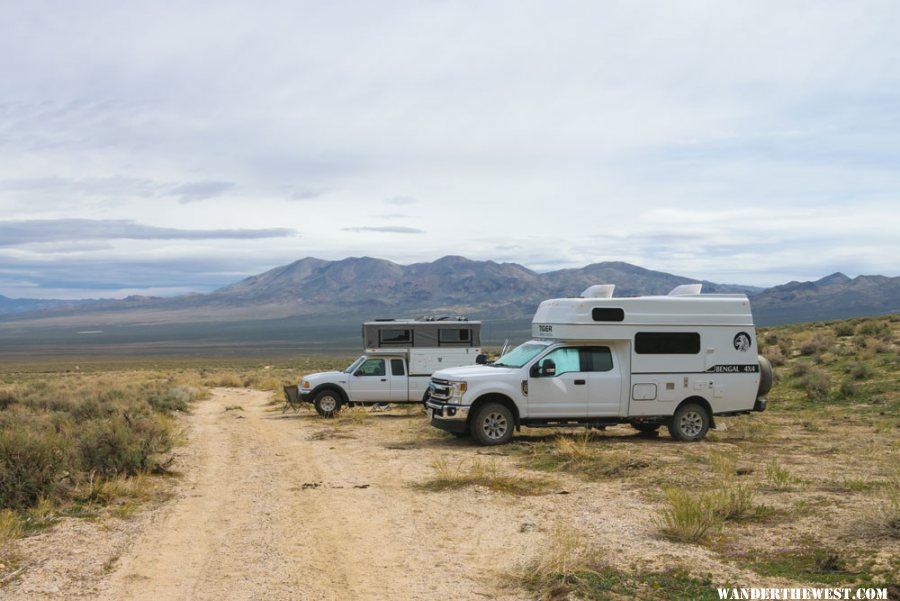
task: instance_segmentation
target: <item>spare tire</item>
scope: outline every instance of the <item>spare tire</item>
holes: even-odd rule
[[[760,355],[758,356],[760,372],[760,378],[757,398],[760,398],[770,391],[773,384],[773,369],[771,364],[768,359]]]

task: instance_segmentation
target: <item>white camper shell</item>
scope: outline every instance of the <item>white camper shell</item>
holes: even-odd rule
[[[431,375],[439,369],[475,364],[482,354],[480,336],[481,322],[460,318],[439,317],[414,319],[382,319],[365,322],[361,328],[365,352],[343,371],[315,373],[304,376],[298,386],[300,400],[312,403],[319,414],[329,417],[345,405],[388,403],[422,403],[428,389]]]
[[[763,396],[771,385],[771,366],[757,354],[756,334],[748,299],[743,295],[700,295],[700,285],[679,286],[667,296],[614,298],[612,286],[602,285],[588,288],[581,297],[542,301],[532,321],[533,338],[489,365],[439,371],[433,375],[428,406],[435,427],[461,434],[468,433],[483,444],[499,444],[510,440],[514,428],[578,426],[601,427],[625,422],[644,432],[654,432],[665,423],[675,439],[700,440],[714,423],[713,415],[730,415],[765,410]]]

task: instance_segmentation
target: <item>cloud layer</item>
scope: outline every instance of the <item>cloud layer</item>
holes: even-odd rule
[[[75,295],[138,289],[205,290],[303,256],[373,255],[401,262],[427,261],[446,254],[519,262],[543,270],[616,259],[703,279],[762,285],[819,277],[834,271],[898,275],[900,216],[900,61],[900,5],[889,0],[723,3],[710,0],[619,2],[508,0],[486,3],[267,2],[264,10],[236,1],[179,3],[176,9],[145,0],[114,5],[96,0],[57,6],[14,0],[0,9],[10,26],[1,40],[0,84],[0,295]]]

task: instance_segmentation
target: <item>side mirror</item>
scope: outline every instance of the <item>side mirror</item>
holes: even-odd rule
[[[529,376],[533,378],[541,377],[540,376],[540,366],[537,362],[530,368],[529,372]]]
[[[487,356],[484,354],[480,354],[476,357],[475,361],[477,365],[483,365],[487,363]]]

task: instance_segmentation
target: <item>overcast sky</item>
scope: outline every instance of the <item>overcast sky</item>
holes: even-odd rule
[[[308,255],[328,259],[368,255],[408,264],[451,254],[518,263],[542,271],[612,260],[718,282],[766,285],[821,277],[830,273],[900,275],[900,2],[812,1],[385,2],[122,2],[6,0],[0,7],[0,294],[13,297],[62,298],[203,292]]]

